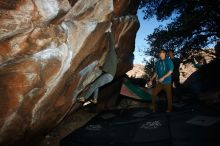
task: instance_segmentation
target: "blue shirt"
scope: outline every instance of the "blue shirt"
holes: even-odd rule
[[[155,71],[158,76],[158,80],[159,79],[169,72],[169,71],[173,71],[174,67],[172,60],[168,58],[167,58],[163,60],[158,60],[155,65]],[[168,77],[166,77],[162,83],[163,84],[170,84],[172,83],[172,79],[170,74]]]

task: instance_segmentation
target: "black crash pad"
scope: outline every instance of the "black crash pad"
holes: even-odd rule
[[[213,111],[208,112],[204,112],[191,106],[189,107],[181,107],[182,109],[172,113],[153,113],[143,108],[139,108],[127,110],[118,110],[105,112],[98,115],[90,121],[84,126],[73,132],[63,139],[61,140],[60,145],[63,146],[75,146],[73,145],[82,146],[131,146],[140,146],[144,145],[149,146],[161,146],[159,145],[168,146],[220,146],[220,116],[219,112]]]

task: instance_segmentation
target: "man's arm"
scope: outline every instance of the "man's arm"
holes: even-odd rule
[[[150,82],[154,82],[152,81],[157,77],[157,73],[155,72],[153,76],[150,80]]]
[[[159,82],[163,82],[165,78],[166,78],[172,74],[174,72],[171,70],[169,71],[168,72],[168,73],[164,75],[164,76],[159,79]]]
[[[152,77],[151,79],[150,77],[150,81],[144,86],[148,87],[146,86],[151,86],[153,81],[157,76],[157,62],[155,65],[155,71]]]
[[[165,78],[166,78],[172,74],[173,73],[174,65],[172,61],[170,59],[169,62],[169,70],[164,76],[159,79],[159,82],[163,82]]]
[[[150,80],[145,86],[146,87],[151,86],[153,81],[157,76],[157,75],[156,71]]]

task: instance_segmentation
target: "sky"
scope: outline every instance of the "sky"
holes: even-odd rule
[[[174,17],[175,19],[176,15],[177,14],[173,14],[169,19],[162,22],[157,21],[155,17],[149,20],[145,20],[143,19],[144,15],[144,12],[143,14],[142,9],[138,9],[137,15],[140,23],[140,27],[136,35],[135,43],[134,60],[133,64],[144,64],[143,60],[145,59],[149,59],[151,57],[147,56],[144,56],[143,50],[146,48],[150,47],[149,46],[144,39],[148,37],[146,36],[152,33],[153,33],[154,29],[158,27],[160,25],[164,26],[171,22]],[[216,43],[211,43],[213,44],[209,44],[206,48],[214,48],[214,47]]]
[[[143,55],[143,52],[140,52],[144,50],[144,48],[148,47],[148,45],[144,39],[145,38],[150,34],[153,33],[154,29],[158,27],[160,25],[165,25],[170,22],[171,22],[171,20],[167,20],[163,22],[158,22],[155,17],[149,20],[145,20],[143,19],[144,15],[144,12],[143,14],[142,9],[138,9],[137,15],[140,23],[140,27],[136,35],[135,46],[134,57],[135,55],[134,62],[132,63],[137,64],[144,64],[143,59],[146,58],[146,59],[150,57],[148,57]]]

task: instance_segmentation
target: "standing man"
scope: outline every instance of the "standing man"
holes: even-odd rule
[[[180,67],[180,63],[181,63],[180,59],[175,57],[174,50],[169,50],[168,55],[169,53],[169,56],[172,61],[174,65],[174,69],[172,75],[172,85],[173,83],[176,89],[180,89],[180,77],[179,79],[180,75],[179,68]]]
[[[164,90],[166,94],[167,100],[168,105],[167,108],[166,112],[171,112],[172,110],[172,80],[171,75],[173,72],[174,66],[172,60],[168,58],[166,58],[166,51],[163,49],[161,49],[159,53],[159,59],[156,63],[155,66],[155,72],[152,78],[150,79],[149,84],[153,84],[152,83],[155,78],[157,79],[157,83],[155,88],[153,90],[152,94],[152,98],[153,112],[157,111],[156,110],[156,97],[160,91]]]

